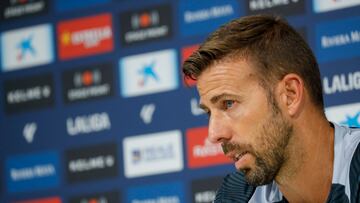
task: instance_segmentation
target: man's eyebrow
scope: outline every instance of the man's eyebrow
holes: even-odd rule
[[[211,103],[215,104],[216,103],[221,99],[225,97],[227,98],[231,97],[229,98],[236,98],[240,99],[240,96],[238,95],[226,93],[221,93],[223,94],[213,96],[210,100],[211,102]]]
[[[212,104],[213,104],[217,103],[220,99],[225,98],[234,98],[240,100],[241,100],[241,97],[238,95],[226,93],[221,93],[223,94],[213,96],[210,100]],[[198,106],[200,106],[198,107],[204,110],[206,110],[209,108],[206,105],[201,103],[201,100]]]
[[[203,109],[205,111],[209,108],[205,106],[205,105],[201,103],[197,106],[199,106],[199,108]]]

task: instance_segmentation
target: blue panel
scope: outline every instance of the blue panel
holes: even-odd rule
[[[9,157],[6,161],[6,176],[8,191],[12,193],[14,192],[29,191],[51,188],[58,186],[60,182],[59,171],[60,166],[58,153],[54,152],[46,152],[42,153],[38,153],[29,155],[20,155]]]
[[[179,7],[179,11],[180,31],[183,36],[188,36],[205,34],[215,30],[216,28],[232,19],[233,19],[239,16],[239,6],[237,1],[233,0],[215,1],[211,1],[202,0],[198,1],[181,1]]]
[[[168,182],[170,183],[162,184],[158,184],[136,187],[130,188],[127,193],[127,203],[130,203],[138,201],[145,202],[185,202],[184,199],[184,185],[180,182]]]
[[[323,0],[306,1],[224,0],[11,0],[2,0],[4,6],[0,6],[0,95],[0,171],[1,175],[0,202],[13,202],[35,200],[51,197],[67,202],[96,198],[100,202],[114,198],[116,202],[161,200],[171,202],[193,202],[195,193],[204,198],[208,190],[216,191],[216,187],[211,181],[211,177],[222,177],[235,170],[233,164],[215,165],[196,169],[189,167],[188,154],[192,154],[186,135],[188,129],[208,126],[207,115],[198,109],[199,97],[196,86],[187,87],[182,80],[181,65],[187,54],[184,48],[200,45],[207,36],[221,25],[239,17],[259,13],[281,13],[290,24],[304,36],[317,57],[319,63],[327,112],[333,112],[336,123],[359,125],[360,97],[360,6],[357,0],[345,1]],[[124,139],[140,135],[154,134],[178,129],[181,133],[181,159],[184,164],[179,171],[127,178],[125,172]],[[70,164],[66,164],[66,152],[73,151],[71,159],[73,174],[80,181],[72,181],[67,178]],[[41,54],[33,56],[29,48],[23,55],[19,43],[28,41],[28,45]],[[68,54],[74,57],[61,61],[59,49],[71,45]],[[105,24],[96,17],[105,12],[112,21]],[[105,148],[112,153],[104,153],[95,147],[102,143],[112,143]],[[91,23],[73,23],[79,19],[94,16]],[[107,52],[93,53],[89,50],[100,50],[104,47],[114,47]],[[160,148],[156,151],[158,157],[166,155],[167,151]],[[58,30],[68,22],[72,22],[68,30]],[[146,148],[146,142],[133,143],[140,148]],[[79,57],[78,48],[88,53]],[[154,171],[149,167],[143,167],[144,172]],[[199,147],[210,150],[205,143]]]
[[[316,26],[316,52],[319,62],[324,62],[342,59],[346,59],[351,58],[356,56],[360,56],[360,17],[355,17],[342,20],[322,23]]]
[[[76,9],[90,7],[105,3],[112,1],[110,0],[56,0],[56,9],[59,11],[76,10]]]

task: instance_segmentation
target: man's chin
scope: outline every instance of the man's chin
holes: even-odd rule
[[[273,180],[273,178],[266,177],[264,176],[265,174],[259,171],[253,171],[255,170],[250,168],[247,168],[239,170],[244,174],[246,182],[250,185],[253,186],[259,186],[266,185],[272,182]]]

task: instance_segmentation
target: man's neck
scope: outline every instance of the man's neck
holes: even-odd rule
[[[312,121],[307,120],[305,126],[304,123],[299,123],[294,134],[293,138],[290,142],[288,148],[289,149],[288,153],[287,162],[281,170],[275,180],[279,186],[280,191],[290,203],[295,203],[299,202],[303,203],[308,202],[325,202],[327,199],[330,192],[332,182],[334,149],[334,130],[326,120],[327,119],[316,120],[316,118]]]

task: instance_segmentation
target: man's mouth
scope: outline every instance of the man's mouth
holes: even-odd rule
[[[243,151],[245,152],[238,153],[233,156],[233,160],[236,162],[241,159],[244,155],[248,153],[248,151]]]
[[[227,157],[235,162],[236,162],[242,158],[245,154],[250,153],[247,151],[243,151],[239,152],[233,151],[234,152],[230,152],[226,154]]]

